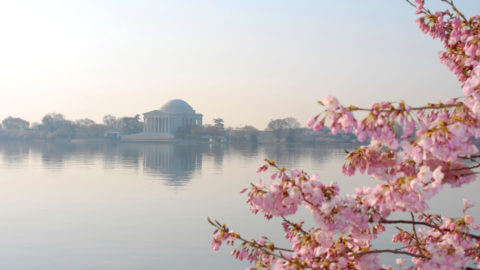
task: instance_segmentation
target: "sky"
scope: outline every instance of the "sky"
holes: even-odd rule
[[[148,1],[95,0],[69,1],[0,1],[0,119],[10,116],[19,117],[37,123],[46,113],[57,112],[72,120],[86,118],[101,122],[103,115],[130,116],[158,109],[171,99],[183,99],[204,116],[204,123],[212,123],[213,118],[223,118],[226,126],[235,127],[252,125],[263,130],[271,119],[294,117],[303,124],[322,109],[316,102],[329,94],[336,96],[345,105],[368,106],[372,103],[385,100],[399,101],[404,100],[413,106],[461,95],[460,86],[453,75],[439,62],[438,52],[441,48],[439,41],[426,36],[416,27],[414,10],[404,0],[304,0],[300,1],[274,0],[226,0],[218,1],[196,0]],[[457,5],[469,15],[480,13],[480,0],[456,0]],[[425,4],[433,9],[443,7],[439,0],[427,0]]]

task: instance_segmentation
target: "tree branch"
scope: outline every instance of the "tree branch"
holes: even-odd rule
[[[468,21],[466,17],[465,17],[463,13],[458,10],[453,1],[454,0],[441,0],[441,1],[446,3],[451,6],[451,8],[455,11],[457,15],[461,17],[465,22],[466,23],[468,23]]]
[[[410,253],[405,251],[401,251],[400,249],[379,249],[375,250],[371,250],[359,253],[356,255],[363,256],[368,254],[385,253],[389,253],[406,255],[414,257],[427,258],[423,255]]]
[[[425,257],[425,256],[422,249],[421,248],[420,244],[416,230],[415,225],[415,220],[414,216],[412,212],[410,212],[410,213],[412,220],[412,228],[414,235],[416,243],[417,248],[420,254],[421,255]]]
[[[399,220],[387,220],[383,219],[378,222],[378,223],[387,224],[409,224],[422,225],[436,229],[441,232],[447,232],[463,234],[464,235],[473,238],[477,240],[480,240],[480,236],[468,233],[455,231],[454,230],[446,229],[441,229],[439,226],[435,225],[425,222],[419,221]]]

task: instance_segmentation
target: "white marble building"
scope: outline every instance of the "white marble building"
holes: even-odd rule
[[[168,102],[158,110],[147,112],[143,114],[144,120],[144,129],[142,133],[125,136],[123,138],[124,140],[143,141],[168,140],[173,139],[176,131],[181,127],[202,126],[202,114],[198,114],[187,102],[179,99],[175,99]]]

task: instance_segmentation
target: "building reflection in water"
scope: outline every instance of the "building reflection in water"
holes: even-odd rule
[[[205,151],[205,146],[199,145],[183,145],[161,144],[152,144],[144,149],[144,159],[143,163],[144,167],[144,172],[147,174],[158,177],[166,181],[165,184],[169,186],[183,186],[191,180],[195,172],[201,171],[202,165],[202,156]]]

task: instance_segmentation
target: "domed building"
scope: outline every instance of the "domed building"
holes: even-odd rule
[[[164,140],[169,140],[173,139],[176,131],[181,127],[185,127],[202,126],[202,114],[198,114],[187,102],[179,99],[175,99],[169,101],[158,110],[147,112],[143,114],[144,118],[144,129],[142,133],[130,135],[123,138],[126,140],[133,140],[138,141],[143,140],[147,141]]]

